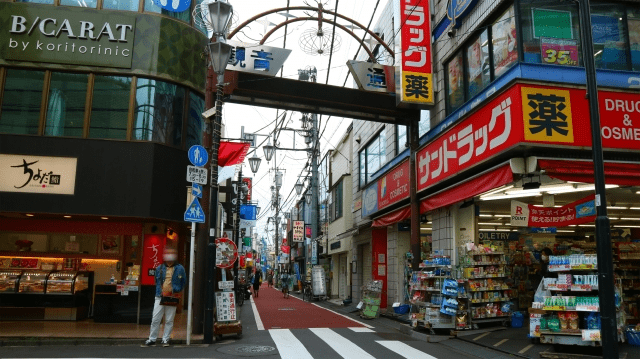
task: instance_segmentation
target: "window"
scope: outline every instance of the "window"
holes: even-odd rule
[[[487,87],[490,82],[489,46],[488,39],[488,30],[484,30],[480,36],[467,47],[467,64],[466,68],[469,81],[467,93],[467,98],[471,98]]]
[[[0,132],[6,133],[36,135],[38,134],[41,103],[44,79],[44,71],[37,71],[13,69],[6,69],[6,76],[4,90],[4,96],[2,100],[2,107],[0,115]]]
[[[464,85],[463,81],[462,58],[462,53],[457,53],[447,65],[448,74],[447,79],[448,89],[447,93],[448,101],[448,111],[451,112],[461,106],[464,102]]]
[[[138,11],[139,5],[139,0],[103,0],[103,5],[102,5],[104,9],[120,10],[131,11]]]
[[[516,20],[513,5],[491,26],[492,34],[493,54],[494,64],[494,70],[495,78],[503,74],[516,63],[518,59],[518,55],[516,31]]]
[[[580,47],[580,37],[578,8],[576,4],[551,2],[537,2],[527,3],[523,2],[521,6],[522,15],[523,43],[524,61],[530,63],[538,63],[569,66],[578,66],[580,62],[580,55],[578,51]]]
[[[361,187],[368,183],[371,179],[374,173],[381,168],[384,163],[386,163],[386,131],[383,126],[382,130],[359,154],[360,177],[359,182]]]
[[[136,98],[136,102],[134,110],[134,125],[132,139],[158,142],[176,146],[180,146],[182,138],[182,121],[184,110],[185,93],[184,88],[166,82],[149,79],[138,78],[137,83]]]
[[[625,12],[623,7],[612,4],[600,3],[591,3],[591,20],[594,56],[596,68],[615,70],[628,70],[627,49],[627,33],[624,20]]]
[[[396,155],[405,150],[408,139],[407,136],[407,127],[405,126],[400,125],[396,125]]]
[[[145,12],[161,13],[161,14],[187,22],[190,22],[190,8],[182,12],[177,13],[168,11],[163,9],[158,5],[155,4],[153,0],[145,0],[144,9]],[[168,1],[179,1],[177,0],[165,0]]]
[[[88,80],[88,74],[59,73],[54,71],[51,76],[50,90],[48,99],[47,114],[45,128],[45,135],[52,136],[63,136],[82,137],[83,130],[86,96]]]
[[[633,71],[640,71],[640,9],[627,9],[627,20],[629,36],[631,62]]]
[[[332,192],[332,203],[330,207],[331,214],[331,221],[335,221],[343,216],[343,180],[340,180],[335,186]]]
[[[419,137],[421,137],[425,134],[430,130],[430,111],[424,110],[422,110],[420,114],[419,129]]]
[[[187,149],[194,145],[202,145],[202,134],[203,130],[202,115],[205,106],[204,99],[195,93],[190,91],[190,102],[188,118],[188,122],[186,144]]]
[[[97,0],[60,0],[60,5],[67,6],[85,7],[90,8],[96,8],[97,6]]]
[[[48,4],[53,4],[54,2],[54,0],[16,0],[16,2],[26,2],[31,3]]]
[[[99,76],[95,76],[89,138],[116,139],[126,140],[131,80],[129,77],[111,76]]]

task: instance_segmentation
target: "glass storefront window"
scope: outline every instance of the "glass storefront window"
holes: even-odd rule
[[[132,138],[135,140],[141,140],[165,143],[176,146],[180,146],[182,141],[182,121],[184,110],[185,92],[184,88],[166,82],[149,79],[138,78],[136,94],[136,102],[134,112],[134,126]]]
[[[376,138],[368,145],[366,150],[367,154],[367,174],[366,178],[368,183],[372,178],[374,173],[379,170],[386,161],[386,129],[383,129]]]
[[[54,2],[54,0],[16,0],[16,2],[26,2],[31,3],[48,4],[53,4]]]
[[[450,112],[461,106],[464,102],[464,81],[463,83],[462,53],[460,52],[450,60],[451,61],[447,64],[448,82],[447,80],[448,89],[447,93],[448,97],[448,111]]]
[[[101,6],[105,9],[119,10],[130,11],[138,11],[139,5],[139,0],[103,0],[103,5]]]
[[[53,72],[51,76],[51,81],[48,100],[47,114],[45,128],[45,135],[52,136],[66,136],[81,137],[83,132],[83,127],[88,79],[88,74],[78,74]]]
[[[502,75],[518,61],[518,54],[516,30],[516,20],[513,5],[491,26],[492,34],[493,53],[494,65],[494,71],[495,77]]]
[[[190,8],[182,12],[177,13],[168,11],[163,9],[152,0],[145,0],[144,9],[145,12],[149,12],[158,13],[171,17],[181,20],[185,22],[190,22]],[[178,1],[180,0],[165,0],[167,1]]]
[[[203,98],[193,92],[190,92],[190,100],[187,131],[186,146],[187,149],[194,145],[201,145],[202,143],[203,124],[201,115],[204,111],[205,103]]]
[[[97,76],[96,74],[95,78],[89,138],[116,139],[126,139],[131,82],[131,77],[109,76]]]
[[[407,126],[397,125],[396,130],[397,128],[397,134],[396,132],[397,138],[396,137],[397,145],[397,153],[395,154],[398,154],[406,149],[405,145],[407,141]]]
[[[591,17],[594,57],[596,68],[615,70],[627,70],[627,33],[624,22],[624,9],[613,4],[601,3],[591,3]]]
[[[627,14],[628,32],[629,36],[630,50],[630,54],[632,66],[632,71],[640,71],[640,9],[628,9]]]
[[[60,5],[67,6],[85,7],[88,8],[96,8],[97,6],[97,0],[60,0]]]
[[[41,102],[44,79],[44,71],[39,71],[12,69],[6,69],[6,76],[0,116],[0,132],[4,133],[38,135]]]
[[[489,46],[488,39],[488,31],[484,30],[481,34],[467,49],[467,70],[469,82],[467,94],[468,98],[473,97],[486,87],[487,87],[490,82]]]
[[[361,189],[367,183],[366,176],[366,150],[364,150],[359,153],[359,185]]]

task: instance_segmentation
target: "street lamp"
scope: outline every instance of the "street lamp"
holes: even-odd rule
[[[261,208],[260,206],[256,206],[256,215],[259,215],[260,213]]]
[[[229,3],[218,1],[208,4],[209,16],[210,23],[214,35],[226,35],[228,25],[232,15],[233,11],[233,7]]]
[[[312,195],[311,191],[307,191],[305,194],[305,199],[307,203],[307,204],[311,204],[312,199]]]
[[[298,195],[300,195],[304,186],[302,182],[298,179],[298,180],[294,187],[297,194]]]
[[[255,175],[258,171],[259,167],[261,163],[261,158],[258,157],[254,149],[254,156],[248,159],[251,170]]]
[[[267,161],[268,162],[270,161],[275,151],[275,145],[274,147],[271,143],[270,137],[269,137],[267,145],[264,145],[263,148],[265,156],[265,158]]]
[[[278,171],[275,175],[275,183],[278,190],[282,187],[283,173]]]

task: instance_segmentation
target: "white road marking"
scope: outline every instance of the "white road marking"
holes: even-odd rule
[[[527,346],[518,352],[519,354],[523,354],[533,347],[535,345],[531,344]]]
[[[313,303],[310,303],[322,309],[326,310],[355,322],[364,326],[371,329],[375,327],[372,326],[367,324],[356,320],[347,316],[334,311],[323,307],[317,304]]]
[[[271,329],[269,332],[279,352],[281,358],[286,359],[314,359],[305,347],[293,334],[289,329]]]
[[[308,328],[335,351],[345,359],[376,359],[361,348],[352,342],[338,334],[334,331],[328,328]]]
[[[430,355],[416,349],[406,344],[399,341],[375,341],[380,344],[386,348],[408,359],[437,359]]]
[[[251,296],[250,299],[257,327],[258,330],[265,330],[264,326],[261,319],[258,311],[254,301],[253,296]]]
[[[477,337],[472,340],[475,341],[476,341],[490,334],[492,332],[487,332],[483,334],[482,334]]]
[[[373,333],[376,332],[368,328],[356,327],[349,327],[352,331],[357,332]]]
[[[500,341],[493,345],[495,347],[497,347],[508,341],[510,339],[504,339]]]

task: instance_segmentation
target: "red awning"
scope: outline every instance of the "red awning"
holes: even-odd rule
[[[480,194],[507,184],[513,182],[513,175],[509,163],[498,168],[482,174],[479,176],[468,180],[456,186],[431,195],[420,202],[420,213],[426,213],[426,212],[468,199]],[[401,221],[409,218],[411,213],[410,206],[405,206],[395,211],[375,219],[372,224],[372,227],[384,227]]]
[[[513,182],[513,175],[509,163],[498,168],[482,174],[475,178],[473,178],[454,187],[440,192],[430,196],[421,201],[420,206],[420,212],[423,213],[474,197],[478,195],[509,183]]]
[[[550,177],[565,181],[569,181],[589,183],[594,183],[594,166],[592,161],[579,161],[557,160],[539,159],[538,163],[541,169]],[[640,186],[640,164],[632,163],[623,163],[605,162],[604,166],[605,170],[605,183],[625,186]]]
[[[243,162],[248,150],[250,146],[250,143],[237,142],[221,141],[218,154],[218,166],[222,167],[234,165],[238,164]]]

